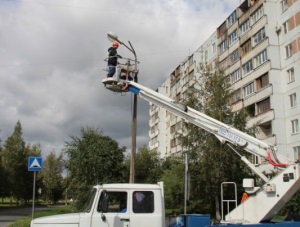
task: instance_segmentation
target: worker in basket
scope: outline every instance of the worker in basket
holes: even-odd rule
[[[111,46],[108,50],[109,54],[108,59],[108,70],[107,77],[113,77],[116,71],[116,69],[118,62],[118,58],[122,58],[121,56],[117,54],[117,49],[119,45],[120,44],[116,41],[115,40],[112,44],[112,48]]]

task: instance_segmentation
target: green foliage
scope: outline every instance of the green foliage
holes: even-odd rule
[[[162,173],[161,163],[159,155],[159,153],[155,151],[150,151],[146,145],[144,145],[138,149],[135,160],[135,183],[157,183]],[[126,161],[127,172],[129,177],[130,164],[131,158],[129,157]]]
[[[295,217],[299,217],[300,215],[300,192],[299,190],[285,206],[280,212],[281,215],[286,215],[290,217],[291,218]]]
[[[68,194],[76,200],[77,207],[80,209],[86,200],[91,187],[96,184],[108,183],[119,182],[117,183],[123,182],[124,165],[123,161],[124,157],[125,148],[119,148],[118,143],[114,140],[95,129],[90,127],[85,128],[87,129],[81,128],[81,137],[71,136],[71,141],[66,143],[65,153],[67,154],[68,158],[66,162],[66,166],[68,170]]]
[[[168,157],[162,164],[164,171],[162,176],[160,180],[164,182],[164,184],[165,204],[166,208],[172,209],[174,214],[178,210],[182,212],[183,211],[182,206],[183,208],[184,194],[184,174],[185,166],[182,158],[180,157]]]
[[[6,171],[8,181],[6,187],[9,188],[9,193],[22,203],[26,203],[32,196],[32,184],[27,183],[33,181],[33,175],[30,171],[29,173],[27,164],[29,156],[34,155],[39,156],[41,151],[34,148],[36,147],[31,147],[28,145],[26,145],[22,137],[22,127],[20,122],[18,121],[15,126],[13,134],[5,140],[3,155],[3,166]]]
[[[54,151],[53,151],[48,154],[48,155],[43,163],[43,168],[39,175],[40,178],[43,186],[43,191],[45,191],[45,197],[46,203],[47,205],[49,199],[55,203],[62,197],[63,188],[62,184],[63,180],[62,175],[62,164],[63,166],[62,154],[60,154],[57,158]]]
[[[2,141],[0,137],[0,183],[1,181],[0,188],[0,197],[4,197],[9,195],[9,191],[7,187],[6,187],[8,184],[8,179],[7,175],[6,170],[4,167],[4,150],[2,149],[2,145],[1,143]]]
[[[185,134],[181,137],[182,141],[182,146],[190,153],[190,159],[189,168],[191,177],[190,182],[192,190],[191,192],[188,210],[193,212],[214,214],[219,215],[219,207],[218,202],[220,194],[220,187],[222,182],[231,181],[242,183],[242,178],[249,175],[249,172],[234,153],[229,148],[223,144],[213,135],[208,132],[189,123],[185,123]],[[214,72],[208,71],[205,66],[201,66],[199,82],[189,94],[185,104],[203,113],[228,125],[231,125],[243,131],[246,125],[246,115],[244,111],[233,113],[230,106],[230,85],[228,80],[222,71],[218,70]],[[239,193],[242,193],[240,185],[239,186]]]

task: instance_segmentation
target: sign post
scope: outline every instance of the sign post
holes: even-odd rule
[[[32,221],[34,218],[34,213],[35,197],[35,193],[36,173],[37,171],[41,171],[42,169],[42,157],[29,157],[28,162],[28,171],[32,171],[34,172],[33,187],[33,194],[32,211]]]

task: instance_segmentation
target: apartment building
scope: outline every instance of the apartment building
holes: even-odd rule
[[[200,74],[196,67],[201,63],[206,63],[212,70],[217,65],[225,70],[225,75],[229,77],[232,86],[231,105],[234,112],[242,108],[246,108],[250,117],[247,126],[256,128],[256,137],[261,140],[277,146],[278,152],[291,159],[300,159],[300,135],[299,131],[300,111],[299,99],[300,95],[300,0],[274,0],[270,1],[260,0],[247,0],[241,3],[203,44],[190,56],[174,69],[170,76],[157,91],[178,101],[185,99],[187,89],[194,84]],[[160,108],[150,105],[150,138],[149,147],[160,152],[161,157],[177,154],[183,151],[178,138],[178,133],[182,128],[182,120]]]

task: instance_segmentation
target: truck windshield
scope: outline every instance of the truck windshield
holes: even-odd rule
[[[89,213],[91,210],[93,203],[96,193],[97,190],[94,187],[91,191],[87,201],[84,206],[82,212]]]

